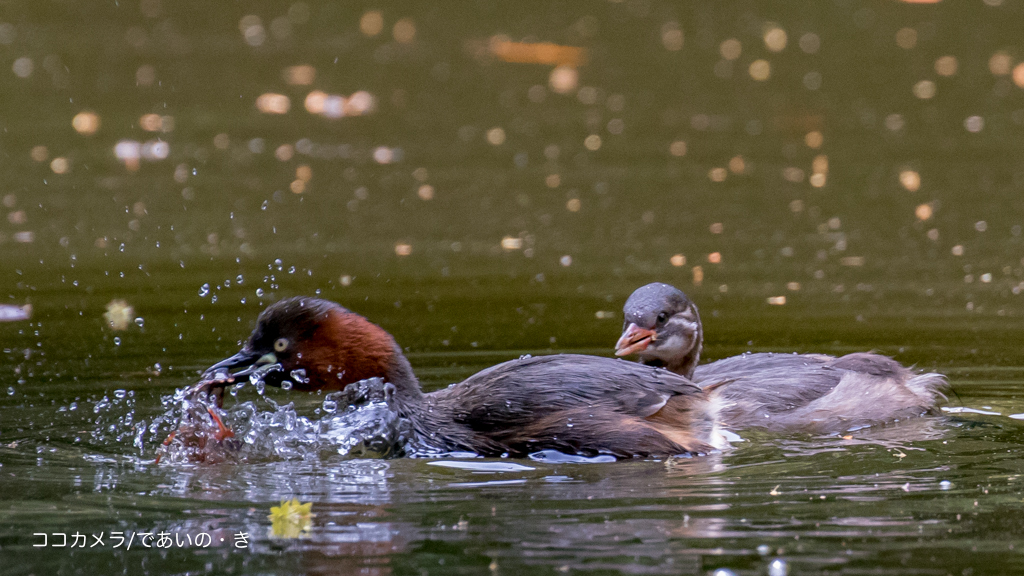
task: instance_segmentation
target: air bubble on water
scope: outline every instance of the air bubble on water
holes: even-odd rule
[[[135,318],[135,323],[138,327],[142,328],[144,325],[144,320],[142,317],[139,317]]]
[[[284,390],[291,390],[293,386],[293,383],[289,380],[283,380],[281,384],[281,388]]]
[[[119,337],[114,337],[113,341],[116,346],[119,346],[121,343],[121,338]]]
[[[208,295],[210,291],[210,287],[208,283],[204,283],[200,288],[198,293],[200,297],[204,297]]]

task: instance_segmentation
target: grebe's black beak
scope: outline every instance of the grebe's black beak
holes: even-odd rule
[[[217,379],[220,372],[222,379],[232,382],[239,377],[248,376],[263,366],[276,363],[278,358],[272,353],[262,354],[258,352],[243,349],[234,355],[215,364],[204,371],[202,379]]]

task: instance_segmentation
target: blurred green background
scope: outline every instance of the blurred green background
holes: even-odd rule
[[[428,389],[520,354],[570,350],[609,355],[621,328],[621,305],[632,289],[655,280],[676,284],[699,304],[707,333],[706,359],[752,350],[842,352],[871,349],[952,376],[955,403],[1003,415],[1024,412],[1017,395],[1024,376],[1021,321],[1024,284],[1024,4],[1017,0],[753,2],[415,2],[0,1],[0,304],[32,307],[30,320],[0,324],[0,475],[17,497],[0,506],[0,547],[27,558],[13,573],[206,570],[330,572],[338,555],[364,573],[475,573],[511,563],[513,571],[703,573],[723,565],[758,574],[769,568],[757,547],[767,542],[807,572],[837,565],[902,573],[1017,566],[1020,437],[1013,420],[985,415],[934,434],[845,446],[770,439],[679,474],[656,463],[549,470],[512,487],[435,491],[445,477],[416,462],[321,462],[299,466],[302,483],[289,463],[199,471],[147,466],[156,432],[131,447],[130,424],[160,413],[160,396],[193,381],[200,370],[235,350],[264,306],[286,295],[321,294],[371,318],[396,335]],[[321,511],[317,534],[296,556],[262,539],[258,555],[40,555],[30,534],[41,527],[133,530],[147,524],[193,531],[217,522],[264,531],[267,507],[294,493]],[[778,509],[764,506],[772,488],[813,492]],[[819,511],[812,499],[881,491]],[[124,330],[112,330],[102,315],[111,306],[128,320]],[[108,408],[114,390],[134,390],[134,403]],[[563,513],[584,527],[551,537]],[[941,476],[956,486],[909,501],[911,490],[936,490]],[[565,490],[545,484],[564,477],[578,482]],[[469,517],[471,532],[445,532]],[[586,547],[597,539],[621,556]],[[851,561],[847,537],[863,543]],[[595,496],[608,513],[588,511]]]

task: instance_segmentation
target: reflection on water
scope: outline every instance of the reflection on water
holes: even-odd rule
[[[1021,12],[1013,0],[935,3],[679,4],[640,0],[550,7],[389,3],[365,7],[309,0],[263,5],[136,0],[105,3],[19,3],[0,11],[0,96],[7,114],[0,124],[0,485],[0,541],[5,573],[354,573],[373,574],[532,573],[741,574],[839,572],[958,574],[1020,573],[1024,356],[1019,348],[1024,282],[1020,150],[1024,117]],[[215,463],[191,464],[188,449],[220,431],[202,403],[173,398],[206,367],[238,348],[259,311],[282,296],[319,293],[377,321],[401,342],[426,388],[434,389],[521,354],[572,351],[610,355],[626,295],[651,280],[677,284],[701,306],[709,360],[752,351],[845,353],[873,349],[950,378],[954,392],[945,415],[831,437],[747,434],[728,451],[706,457],[612,463],[545,453],[520,461],[442,457],[379,459],[402,432],[381,400],[346,409],[335,398],[247,386],[228,400],[224,420],[234,433]],[[291,496],[314,505],[311,531],[300,539],[271,538],[268,510]],[[115,549],[111,536],[149,533],[192,538],[187,547]],[[42,534],[67,536],[67,547],[40,546]],[[153,464],[159,445],[175,431],[162,463]]]

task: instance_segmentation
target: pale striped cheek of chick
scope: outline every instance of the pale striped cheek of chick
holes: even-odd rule
[[[690,308],[669,318],[663,328],[659,330],[660,336],[651,346],[650,351],[657,350],[658,355],[666,359],[673,358],[686,354],[698,344],[696,340],[700,327],[699,321],[694,316]]]

